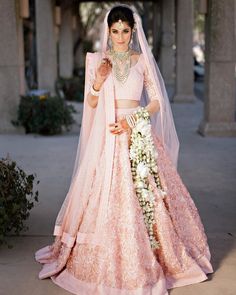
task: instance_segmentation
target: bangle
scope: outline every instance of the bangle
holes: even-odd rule
[[[100,92],[100,90],[96,90],[93,88],[93,84],[90,89],[91,94],[94,96],[99,96]]]
[[[127,124],[128,124],[130,128],[134,128],[136,124],[136,121],[134,115],[130,114],[128,115],[126,115],[125,118],[127,122]]]

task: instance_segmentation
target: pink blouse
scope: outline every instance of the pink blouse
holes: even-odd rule
[[[147,71],[144,59],[143,54],[140,54],[140,56],[136,64],[131,67],[129,75],[127,79],[124,84],[120,82],[115,78],[114,77],[115,91],[115,99],[118,100],[128,99],[129,100],[134,100],[139,101],[141,97],[144,86],[148,94],[150,101],[154,100],[158,100],[158,95],[155,90],[152,84],[152,82],[149,76],[148,75],[148,71]]]

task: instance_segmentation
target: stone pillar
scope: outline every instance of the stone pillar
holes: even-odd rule
[[[193,59],[192,46],[193,48],[193,0],[177,0],[176,5],[176,80],[174,102],[195,102],[194,89]]]
[[[54,91],[55,81],[57,77],[57,53],[56,38],[54,22],[54,8],[53,1],[49,0],[35,0],[36,12],[36,31],[37,53],[37,70],[38,84],[38,88],[50,90],[53,95]]]
[[[156,0],[155,2],[152,2],[152,22],[153,40],[153,54],[157,62],[159,62],[160,54],[159,55],[160,49],[160,35],[161,37],[160,28],[160,18],[161,20],[160,13],[160,0]]]
[[[66,10],[62,8],[62,22],[60,31],[59,44],[59,76],[67,78],[72,77],[73,71],[73,40],[72,19],[72,13],[70,8],[67,8]]]
[[[235,27],[235,10],[236,0],[230,0],[222,2],[221,0],[209,0],[206,18],[206,62],[205,93],[204,116],[199,128],[199,132],[204,135],[223,136],[236,136],[235,108],[236,86],[235,72],[236,52]]]
[[[11,120],[16,120],[18,107],[20,99],[20,94],[24,94],[25,90],[24,75],[24,61],[23,38],[23,27],[22,20],[19,16],[19,2],[14,0],[2,0],[0,3],[0,53],[0,133],[13,132],[17,129],[12,125]]]
[[[174,48],[175,42],[175,1],[171,0],[162,0],[161,29],[161,41],[160,64],[160,69],[163,76],[165,82],[167,86],[173,88],[175,80],[175,52]]]

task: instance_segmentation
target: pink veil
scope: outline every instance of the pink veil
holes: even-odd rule
[[[113,77],[110,75],[105,82],[100,92],[97,108],[93,110],[87,103],[86,98],[95,75],[95,70],[108,48],[108,32],[107,17],[110,11],[109,10],[104,18],[101,43],[101,52],[93,53],[87,53],[86,58],[85,84],[83,114],[79,143],[70,186],[69,190],[57,217],[54,230],[54,235],[59,236],[62,242],[66,244],[68,247],[72,247],[75,241],[86,241],[86,239],[95,244],[103,242],[102,235],[103,224],[106,220],[112,172],[114,150],[115,136],[110,133],[107,127],[109,123],[115,122],[114,89]],[[165,86],[157,65],[149,47],[143,30],[141,20],[137,13],[133,12],[136,24],[136,30],[133,35],[133,48],[143,54],[148,72],[159,98],[160,108],[160,112],[151,117],[153,130],[162,142],[174,165],[177,166],[179,143],[175,128],[169,100],[166,91]],[[95,232],[86,237],[86,235],[78,232],[83,215],[90,197],[90,189],[92,185],[94,177],[100,171],[97,171],[99,160],[104,149],[105,149],[105,180],[101,197],[96,228]],[[147,93],[143,92],[141,103],[142,105],[148,102]]]

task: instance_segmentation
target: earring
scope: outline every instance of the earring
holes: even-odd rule
[[[132,33],[131,38],[129,44],[130,47],[132,47],[133,43],[133,35]]]
[[[108,44],[109,48],[112,48],[113,46],[112,40],[110,36],[108,38]]]

